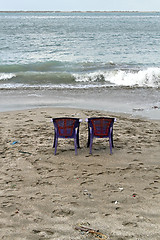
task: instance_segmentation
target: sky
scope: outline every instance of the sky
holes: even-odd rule
[[[160,11],[160,0],[1,0],[0,9],[0,11],[21,11],[19,10],[26,11]]]

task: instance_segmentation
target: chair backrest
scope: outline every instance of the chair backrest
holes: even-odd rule
[[[65,138],[73,138],[75,133],[75,128],[79,127],[79,119],[77,118],[54,118],[53,121],[54,125],[58,135],[58,137]]]
[[[102,138],[107,137],[109,136],[110,132],[111,131],[109,131],[112,126],[113,128],[114,118],[110,118],[100,117],[98,118],[89,118],[88,121],[89,127],[91,127],[93,131],[93,135],[96,137]]]

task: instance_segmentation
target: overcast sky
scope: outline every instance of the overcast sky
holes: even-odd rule
[[[91,10],[96,11],[100,10],[105,11],[160,11],[160,0],[1,0],[0,6],[0,10],[2,11],[21,10],[28,11],[26,10],[40,11],[47,10],[54,11],[58,10],[63,11],[73,11],[71,10],[87,11]]]

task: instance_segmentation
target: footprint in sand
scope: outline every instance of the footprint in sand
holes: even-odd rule
[[[121,224],[124,226],[133,227],[137,227],[139,225],[135,222],[125,221]]]
[[[56,217],[54,216],[61,217],[70,216],[74,215],[74,211],[73,211],[69,209],[57,209],[53,210],[51,217],[52,218]]]
[[[51,229],[40,229],[42,230],[37,229],[33,229],[32,232],[37,235],[44,239],[46,239],[47,237],[47,239],[52,235],[56,232],[55,231]]]

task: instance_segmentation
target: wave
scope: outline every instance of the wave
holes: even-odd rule
[[[12,73],[1,73],[0,76],[0,80],[6,80],[11,79],[15,77],[16,77],[16,75]]]
[[[145,69],[139,69],[138,66],[124,64],[118,65],[113,62],[103,63],[92,63],[88,62],[78,63],[65,62],[51,61],[52,62],[39,63],[35,63],[23,65],[5,65],[0,67],[0,76],[1,88],[9,86],[9,88],[17,86],[24,86],[33,87],[37,86],[44,87],[48,86],[53,88],[58,87],[68,88],[68,86],[71,88],[77,87],[75,88],[97,87],[108,87],[112,86],[123,87],[143,87],[160,88],[160,67],[152,67]]]
[[[107,69],[114,68],[116,64],[112,61],[107,62],[109,63],[91,62],[74,62],[52,61],[48,61],[46,62],[35,62],[27,64],[12,64],[0,65],[0,73],[8,73],[13,72],[11,73],[26,72],[71,72],[80,72],[95,71],[99,69]]]
[[[78,74],[74,74],[75,77],[77,82],[97,82],[101,81],[112,84],[116,86],[141,87],[156,87],[156,88],[160,87],[160,68],[147,68],[149,69],[142,70],[136,71],[138,70],[116,70],[104,72],[100,71],[87,74],[80,75]]]
[[[135,73],[131,72],[125,73],[127,72],[122,71],[118,71],[118,73],[109,80],[117,85],[128,86],[151,87],[160,87],[160,68],[149,68],[145,70],[141,70]]]
[[[0,72],[3,73],[7,73],[14,72],[12,73],[22,72],[35,71],[40,72],[44,72],[58,70],[64,69],[67,64],[59,61],[49,61],[47,62],[38,62],[27,64],[11,64],[1,65],[0,68]]]
[[[132,11],[128,12],[126,11],[120,12],[96,11],[73,11],[69,12],[57,11],[30,11],[22,12],[24,11],[18,13],[14,12],[10,12],[10,14],[6,14],[6,12],[0,14],[0,18],[11,19],[28,19],[26,18],[33,19],[59,19],[97,19],[95,18],[106,19],[111,18],[111,16],[115,18],[129,18],[133,17],[144,18],[159,17],[159,12],[136,12]]]

